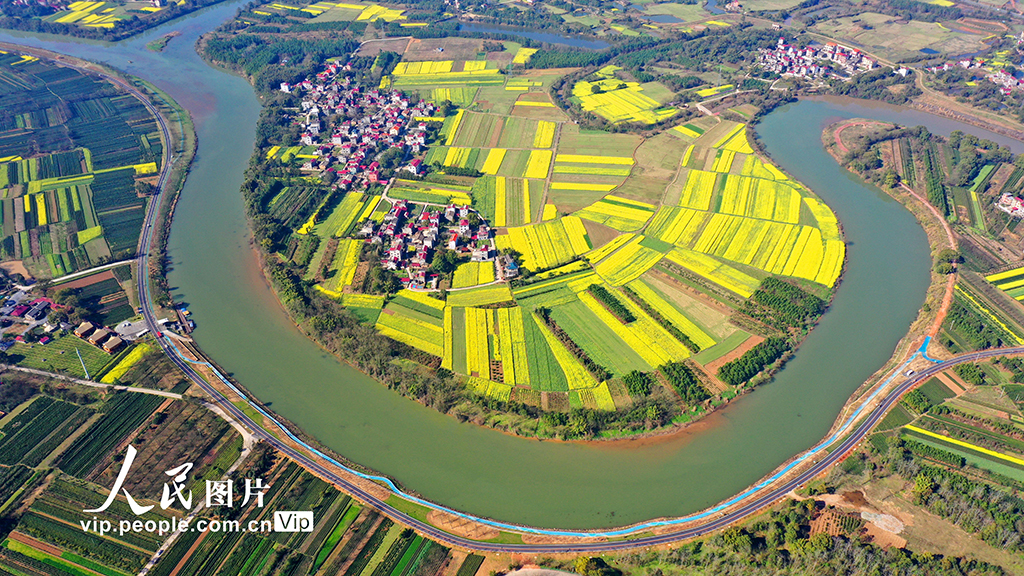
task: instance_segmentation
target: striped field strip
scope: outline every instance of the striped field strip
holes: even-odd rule
[[[1024,466],[1024,460],[994,451],[972,444],[926,430],[912,425],[907,425],[905,428],[921,434],[935,438],[988,455],[1002,459],[1019,465]]]

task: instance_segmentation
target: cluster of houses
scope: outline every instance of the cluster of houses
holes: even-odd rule
[[[113,332],[101,327],[97,327],[90,322],[86,321],[81,323],[74,331],[75,336],[101,349],[109,354],[116,352],[124,345],[124,341]]]
[[[1004,70],[998,70],[985,76],[986,79],[1000,87],[1000,92],[1004,95],[1010,95],[1012,91],[1024,88],[1024,82],[1023,82],[1011,74],[1006,73]]]
[[[303,171],[335,172],[334,188],[348,190],[379,182],[382,178],[377,158],[386,150],[394,148],[416,155],[426,151],[428,122],[436,113],[436,105],[426,101],[413,102],[399,91],[363,88],[341,73],[351,69],[349,64],[329,63],[316,77],[295,84],[281,83],[281,92],[301,95],[301,110],[298,120],[301,126],[301,144],[316,147],[316,152],[303,166]],[[386,252],[380,263],[386,269],[403,272],[402,284],[415,289],[437,289],[438,276],[429,270],[436,250],[443,246],[477,262],[495,262],[497,279],[504,280],[518,276],[519,270],[514,260],[506,256],[498,258],[491,229],[472,207],[452,204],[425,208],[417,213],[415,203],[397,199],[380,224],[370,219],[363,223],[358,234],[368,242],[383,246]],[[414,158],[401,169],[419,176],[424,167],[421,159]],[[331,116],[339,116],[345,119],[328,126]]]
[[[1003,211],[1012,216],[1019,217],[1024,217],[1024,199],[1004,192],[996,204],[996,208]]]
[[[379,226],[372,219],[365,222],[359,232],[360,236],[375,244],[380,244],[387,248],[382,264],[385,269],[407,272],[402,282],[411,288],[435,289],[438,277],[429,270],[435,250],[442,245],[463,255],[468,254],[473,262],[493,261],[496,254],[491,229],[472,208],[462,205],[449,204],[442,210],[423,209],[415,218],[409,202],[405,200],[397,200]],[[478,225],[473,226],[470,221],[470,214],[477,214]]]
[[[760,48],[759,53],[759,62],[765,69],[782,75],[813,78],[820,78],[831,74],[836,77],[843,77],[833,71],[834,66],[821,62],[831,62],[845,71],[848,77],[861,72],[872,70],[878,67],[878,63],[855,48],[850,48],[831,42],[823,45],[813,44],[802,48],[787,44],[784,37],[780,37],[774,48]]]
[[[1004,70],[1000,69],[985,75],[985,79],[995,84],[1000,87],[1000,91],[1005,95],[1009,95],[1015,90],[1024,89],[1024,82],[1012,75],[1007,73]],[[964,58],[954,62],[945,62],[942,64],[926,68],[926,70],[935,73],[945,71],[959,67],[966,70],[983,68],[986,63],[984,60],[971,58]]]
[[[280,91],[291,94],[302,94],[301,113],[298,119],[301,126],[301,143],[306,146],[317,146],[317,152],[302,167],[305,171],[332,172],[337,175],[333,186],[345,190],[381,181],[380,166],[376,159],[379,154],[390,148],[396,148],[416,154],[425,148],[428,123],[419,119],[433,117],[437,106],[426,101],[413,102],[399,91],[361,88],[348,77],[337,78],[339,73],[352,68],[347,64],[329,63],[325,70],[316,75],[316,81],[305,80],[297,84],[281,83]],[[333,126],[327,126],[328,118],[335,115],[347,118]],[[414,173],[419,173],[420,163],[405,168]]]
[[[36,322],[44,320],[46,318],[53,303],[49,298],[38,298],[27,302],[25,301],[28,299],[19,301],[9,300],[0,308],[0,315],[27,320],[31,322]]]
[[[927,71],[933,72],[947,71],[954,68],[971,69],[980,68],[984,65],[984,61],[970,58],[959,59],[957,62],[945,62],[941,65],[934,66],[926,68]]]

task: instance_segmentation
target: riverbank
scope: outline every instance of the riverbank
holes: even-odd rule
[[[953,356],[939,346],[932,347],[930,352],[923,347],[927,338],[935,336],[948,311],[957,274],[939,275],[932,268],[924,305],[905,336],[901,339],[888,362],[860,388],[853,394],[837,420],[837,424],[843,420],[855,404],[873,391],[886,375],[891,373],[894,367],[903,365],[918,351],[924,351],[932,358],[946,359]],[[957,242],[951,229],[925,200],[904,185],[897,188],[878,187],[910,211],[926,233],[933,258],[944,248],[956,248]],[[849,166],[845,155],[849,148],[843,137],[845,132],[848,137],[857,129],[869,129],[873,126],[892,126],[891,123],[865,119],[855,119],[834,122],[822,130],[822,144],[826,150],[840,166],[868,183],[866,175],[855,171]],[[909,366],[914,370],[928,365],[928,361],[922,358]]]

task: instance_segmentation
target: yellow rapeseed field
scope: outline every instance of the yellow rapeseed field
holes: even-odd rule
[[[554,122],[541,120],[538,124],[538,127],[534,137],[533,146],[535,148],[550,148],[552,145],[556,126]]]
[[[484,174],[492,175],[496,174],[502,163],[506,154],[506,149],[500,148],[494,148],[489,150],[488,154],[480,170]]]
[[[526,170],[524,176],[530,178],[547,179],[552,157],[552,151],[548,150],[531,150]]]

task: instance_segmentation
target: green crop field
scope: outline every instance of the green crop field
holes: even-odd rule
[[[0,55],[0,63],[25,89],[0,93],[0,105],[26,121],[0,129],[0,186],[4,198],[0,207],[13,218],[0,241],[0,258],[23,260],[31,273],[43,277],[58,277],[96,264],[101,258],[120,257],[133,251],[140,235],[146,200],[137,196],[136,180],[152,180],[160,168],[163,146],[156,122],[140,101],[130,95],[119,95],[104,81],[38,60],[27,60],[17,66],[8,66],[21,57],[11,54]],[[54,116],[55,102],[71,101],[66,111]],[[38,245],[24,240],[31,235],[39,236]]]
[[[589,309],[580,300],[574,302],[560,305],[553,309],[553,316],[562,328],[572,336],[573,340],[585,348],[597,362],[618,374],[624,374],[632,370],[650,371],[651,367],[627,344],[620,338]]]
[[[100,349],[72,335],[65,335],[57,338],[45,345],[37,343],[33,344],[17,343],[8,352],[12,361],[24,367],[64,373],[84,378],[86,375],[82,368],[82,360],[90,375],[94,375],[114,358]],[[81,362],[78,358],[81,353]]]

